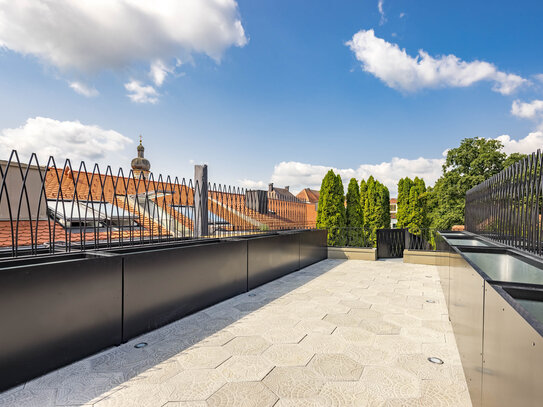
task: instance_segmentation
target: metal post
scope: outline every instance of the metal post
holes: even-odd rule
[[[194,237],[196,238],[206,236],[209,234],[208,229],[208,178],[207,165],[195,165],[194,186]]]

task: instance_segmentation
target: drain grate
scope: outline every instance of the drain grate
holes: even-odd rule
[[[425,301],[428,303],[434,303],[437,301],[433,300],[430,299]]]

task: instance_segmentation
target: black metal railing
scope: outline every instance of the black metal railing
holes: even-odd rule
[[[539,256],[543,255],[542,246],[542,221],[543,207],[542,203],[543,177],[543,154],[539,150],[471,189],[466,193],[465,224],[468,231],[476,233],[503,244],[508,245]]]
[[[69,160],[59,166],[51,156],[44,166],[33,153],[28,162],[22,162],[14,150],[7,161],[0,161],[0,255],[14,257],[44,253],[66,252],[118,246],[161,243],[186,239],[223,237],[283,230],[315,228],[315,223],[307,220],[308,205],[291,196],[271,197],[264,191],[250,191],[243,188],[210,183],[189,179],[143,173],[125,172],[121,169],[114,173],[109,165],[103,172],[96,163],[90,170],[82,161],[76,169]]]
[[[332,227],[328,229],[328,246],[337,247],[372,247],[374,246],[370,238],[371,229],[365,228]]]

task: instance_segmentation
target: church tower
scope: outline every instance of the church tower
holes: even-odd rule
[[[139,179],[141,173],[145,179],[148,179],[149,174],[151,166],[149,160],[144,158],[144,148],[142,144],[142,137],[140,134],[140,143],[137,148],[138,156],[131,161],[131,165],[135,179]]]

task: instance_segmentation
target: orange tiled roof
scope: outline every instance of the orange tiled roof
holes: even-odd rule
[[[305,188],[296,195],[297,198],[304,202],[314,203],[318,203],[319,198],[320,194],[320,191],[309,189],[311,188]]]
[[[161,209],[163,216],[168,216],[178,224],[181,229],[186,227],[189,235],[194,226],[192,220],[171,206],[194,206],[194,190],[188,186],[159,181],[154,181],[109,175],[95,175],[91,173],[57,169],[48,169],[45,181],[45,195],[48,200],[90,201],[104,201],[115,205],[131,214],[140,227],[118,230],[109,228],[105,231],[79,233],[76,227],[68,230],[53,220],[27,221],[19,221],[18,231],[10,221],[0,221],[0,247],[11,247],[15,238],[19,247],[44,244],[53,241],[65,241],[72,242],[93,240],[108,240],[138,238],[153,236],[167,236],[172,233],[154,219],[143,215],[137,205],[135,196],[145,195]],[[306,223],[306,204],[299,202],[287,202],[276,199],[269,199],[269,214],[260,214],[246,207],[244,195],[228,192],[209,191],[208,208],[210,212],[226,220],[230,224],[222,226],[225,230],[286,229],[314,227],[314,222]]]

